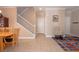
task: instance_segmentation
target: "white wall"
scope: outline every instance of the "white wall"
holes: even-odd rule
[[[65,14],[64,16],[65,13],[64,8],[46,8],[45,11],[45,32],[46,36],[54,36],[54,34],[64,34],[65,30],[64,29],[65,25],[64,24],[64,20]],[[20,37],[32,37],[33,36],[29,31],[24,29],[22,26],[17,23],[16,24],[17,17],[16,19],[17,14],[16,9],[14,6],[13,8],[9,8],[6,10],[5,8],[3,14],[8,17],[9,17],[10,21],[10,26],[17,27],[19,27],[21,29],[20,33]],[[59,22],[56,23],[52,21],[52,16],[54,15],[59,15]]]
[[[64,8],[53,8],[53,7],[52,8],[50,7],[50,8],[46,7],[45,8],[43,7],[42,10],[41,10],[42,12],[40,12],[40,13],[38,12],[39,14],[41,14],[41,15],[38,15],[39,17],[37,17],[38,19],[37,20],[38,20],[37,27],[38,29],[37,29],[37,32],[42,32],[42,33],[45,33],[47,37],[51,37],[54,36],[55,34],[64,34],[65,33],[65,29],[64,28],[65,28],[64,20],[66,19],[64,18],[65,17],[65,9]],[[55,23],[55,22],[53,22],[53,19],[52,19],[53,15],[58,15],[59,16],[59,22],[57,22]],[[45,13],[43,14],[43,13]],[[44,9],[43,8],[44,8]],[[38,19],[39,19],[39,20]],[[44,25],[45,24],[45,25]]]
[[[65,27],[64,22],[64,17],[65,13],[64,8],[46,8],[45,13],[46,11],[45,16],[45,34],[48,36],[54,36],[56,34],[64,34],[64,25]],[[59,17],[59,22],[53,22],[53,18],[52,20],[53,15],[58,15]]]
[[[70,34],[70,24],[71,20],[70,22],[70,17],[66,17],[65,22],[65,34]]]
[[[72,22],[79,22],[79,8],[74,8],[76,9],[71,9],[66,11],[65,20],[65,33],[67,34],[68,33],[74,35],[79,35],[79,23],[75,24]]]
[[[23,8],[23,7],[16,7],[19,8],[17,11],[20,11],[19,13],[16,14],[19,15],[24,18],[24,20],[28,21],[32,26],[36,26],[36,15],[35,15],[35,11],[33,7],[25,7],[25,9],[24,10],[20,11],[21,10],[21,8]],[[28,27],[28,29],[22,26],[21,24],[17,23],[17,21],[16,21],[16,25],[18,25],[16,26],[17,27],[17,26],[20,27],[20,29],[21,31],[20,32],[21,32],[20,36],[22,36],[22,37],[33,37],[35,35],[34,33],[35,33],[35,29],[36,27]],[[27,24],[27,25],[25,24],[27,27],[29,24]],[[30,30],[28,30],[30,28]],[[31,31],[33,31],[31,32]],[[32,33],[32,32],[34,32]]]
[[[71,11],[65,10],[65,24],[64,22],[65,26],[65,34],[71,34],[71,30],[70,32],[71,28],[70,29],[71,25]]]
[[[35,11],[33,7],[26,7],[25,9],[20,12],[19,11],[19,15],[20,15],[25,19],[31,23],[33,25],[37,24],[35,23],[36,21],[35,15],[36,17],[35,12]],[[19,8],[18,11],[22,9],[20,8],[24,8],[22,7],[17,7]]]

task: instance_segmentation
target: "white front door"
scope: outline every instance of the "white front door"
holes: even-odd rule
[[[44,12],[39,12],[37,16],[37,33],[45,33],[45,23]]]
[[[45,31],[44,27],[45,28],[44,26],[45,24],[44,23],[44,19],[43,18],[39,18],[37,21],[37,33],[44,33],[44,29]]]

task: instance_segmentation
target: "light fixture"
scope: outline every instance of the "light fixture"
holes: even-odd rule
[[[42,9],[43,8],[39,8],[40,12]]]
[[[1,13],[2,13],[1,9],[0,12]]]

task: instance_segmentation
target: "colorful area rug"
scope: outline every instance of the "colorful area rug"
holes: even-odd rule
[[[63,38],[65,39],[60,40],[62,39],[53,39],[66,51],[79,51],[79,38]]]

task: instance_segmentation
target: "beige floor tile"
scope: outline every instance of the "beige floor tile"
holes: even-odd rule
[[[46,38],[44,34],[37,34],[36,39],[21,39],[19,40],[19,44],[17,46],[13,47],[8,47],[3,51],[8,52],[64,52],[64,50],[56,43],[58,42],[56,42],[51,38]]]

